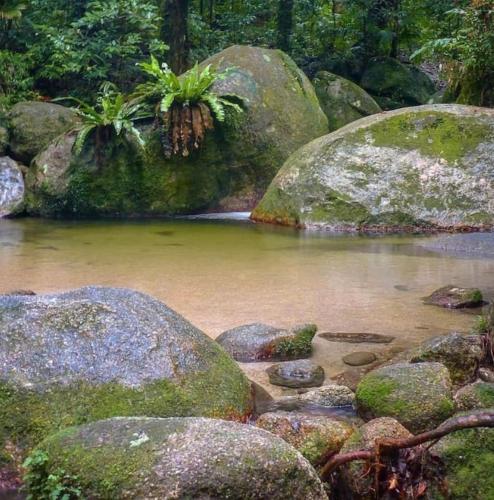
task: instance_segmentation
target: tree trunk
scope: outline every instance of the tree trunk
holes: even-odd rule
[[[293,26],[293,18],[294,0],[279,0],[278,7],[278,16],[277,20],[278,34],[277,44],[278,48],[286,52],[290,52],[291,46],[291,41]]]
[[[162,38],[170,47],[168,60],[171,68],[176,74],[182,74],[188,67],[188,54],[189,50],[188,41],[188,22],[189,0],[162,0],[161,6],[161,11],[163,20],[161,32]]]

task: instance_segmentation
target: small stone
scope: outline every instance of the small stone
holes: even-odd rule
[[[307,392],[298,396],[301,401],[307,402],[316,405],[326,407],[333,407],[352,406],[355,399],[355,394],[348,387],[334,384],[330,384]]]
[[[268,368],[266,371],[272,384],[291,388],[312,387],[320,386],[324,383],[325,374],[322,367],[308,360],[299,360],[289,362],[276,364]]]
[[[494,383],[494,371],[488,369],[484,367],[483,367],[478,370],[478,375],[481,380],[485,382],[492,383]]]
[[[370,333],[363,333],[341,332],[322,332],[318,336],[332,342],[359,343],[366,343],[387,344],[392,342],[396,337],[378,334]]]
[[[35,296],[36,294],[34,291],[25,289],[17,289],[9,291],[8,291],[0,295],[9,296],[14,296],[18,295],[23,296]]]
[[[342,358],[345,363],[351,366],[361,366],[365,365],[370,364],[377,360],[377,356],[371,352],[367,352],[361,351],[363,352],[355,352],[347,355]]]
[[[464,411],[489,408],[494,408],[494,383],[489,383],[480,381],[475,383],[465,386],[458,390],[454,397],[454,399],[457,411]]]
[[[483,306],[483,296],[481,291],[476,288],[463,288],[452,285],[448,285],[435,291],[428,297],[424,298],[424,303],[441,307],[453,309],[468,308],[473,308]]]
[[[278,411],[262,414],[256,422],[256,426],[266,430],[280,437],[300,451],[311,463],[315,464],[322,458],[331,454],[339,452],[344,443],[354,431],[353,426],[342,420],[325,416],[315,415],[310,415],[303,413]]]

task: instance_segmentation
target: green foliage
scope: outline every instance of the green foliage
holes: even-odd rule
[[[70,500],[82,498],[82,491],[77,486],[77,477],[67,474],[63,469],[59,469],[54,473],[48,473],[49,456],[41,450],[36,450],[24,461],[23,466],[26,470],[24,477],[24,482],[28,493],[27,500]]]
[[[26,1],[20,0],[0,0],[0,20],[11,20],[18,19],[22,16],[22,12],[26,9],[27,5]]]
[[[227,76],[228,71],[220,72],[208,65],[202,71],[197,64],[180,78],[175,75],[165,64],[162,68],[156,58],[151,57],[151,61],[139,64],[143,70],[152,80],[137,86],[136,95],[148,98],[155,98],[160,100],[160,109],[161,113],[167,113],[174,103],[190,106],[203,102],[209,107],[218,121],[223,122],[225,118],[225,108],[230,107],[238,112],[242,112],[242,108],[231,98],[241,100],[239,96],[225,95],[220,95],[210,90],[213,84]]]
[[[435,56],[445,64],[446,74],[450,83],[450,92],[459,103],[487,106],[494,106],[494,0],[472,0],[465,8],[456,8],[447,12],[447,22],[455,28],[446,31],[448,35],[430,40],[411,56],[416,60]]]
[[[29,58],[24,55],[7,50],[0,50],[0,67],[2,70],[0,73],[0,112],[5,110],[9,107],[17,102],[28,99],[32,99],[35,95],[32,89],[34,80],[31,75],[32,68],[32,64]]]
[[[117,91],[115,86],[109,83],[105,83],[102,87],[97,99],[97,106],[92,106],[78,99],[70,98],[79,105],[75,110],[82,122],[78,129],[78,134],[74,146],[75,153],[80,154],[85,143],[88,138],[93,132],[96,134],[97,147],[103,138],[108,143],[114,137],[134,138],[142,147],[144,143],[138,130],[134,125],[134,121],[148,117],[149,115],[143,111],[143,103],[136,101],[127,101],[123,95]]]

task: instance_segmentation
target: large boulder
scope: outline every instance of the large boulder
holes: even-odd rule
[[[215,84],[214,90],[223,93],[235,94],[242,98],[245,110],[242,114],[230,115],[224,124],[218,124],[213,132],[208,133],[202,146],[185,158],[181,157],[165,158],[160,138],[160,130],[150,126],[144,127],[143,134],[147,142],[144,153],[132,145],[113,147],[107,145],[99,154],[99,167],[95,161],[96,155],[90,141],[84,153],[78,157],[63,152],[64,162],[57,153],[67,148],[60,144],[42,153],[34,162],[31,188],[33,192],[31,212],[49,215],[54,214],[104,215],[127,214],[155,215],[191,213],[208,210],[235,211],[252,209],[265,191],[270,182],[288,156],[302,145],[328,132],[327,119],[320,107],[311,83],[288,56],[281,51],[245,46],[233,46],[203,62],[222,69],[231,68],[228,76]]]
[[[494,498],[494,476],[492,472],[494,465],[494,428],[478,428],[476,429],[465,429],[450,434],[440,439],[430,450],[444,464],[445,482],[448,488],[447,493],[443,492],[444,497],[453,500],[485,500]],[[433,498],[444,498],[439,496]]]
[[[453,333],[448,335],[436,337],[428,340],[424,342],[417,348],[405,353],[407,360],[413,363],[434,361],[442,363],[448,368],[453,384],[457,385],[466,384],[474,379],[481,360],[483,357],[482,340],[478,335],[473,335],[465,336],[457,333]]]
[[[384,416],[394,418],[413,433],[418,433],[433,429],[452,415],[454,409],[451,380],[447,369],[443,364],[432,362],[424,362],[415,364],[399,363],[379,368],[367,374],[358,385],[356,393],[356,403],[359,414],[367,420]]]
[[[301,452],[311,463],[316,464],[323,458],[339,452],[344,443],[354,433],[354,428],[352,424],[343,420],[326,416],[295,412],[277,411],[265,413],[256,421],[256,426],[266,430],[282,438]]]
[[[371,96],[356,84],[344,78],[325,71],[320,71],[313,80],[313,84],[322,109],[328,118],[329,130],[334,131],[346,125],[363,117],[378,113],[382,111],[380,107]]]
[[[11,450],[27,448],[55,430],[113,416],[215,416],[243,420],[251,411],[250,385],[236,364],[217,344],[179,315],[160,302],[144,294],[125,289],[87,287],[61,294],[30,296],[0,296],[0,451],[5,445]]]
[[[372,420],[365,424],[355,431],[345,443],[341,449],[341,453],[348,453],[358,451],[374,451],[377,440],[392,439],[404,439],[412,437],[412,434],[395,419],[387,417],[383,417]],[[361,500],[371,500],[375,499],[374,486],[374,479],[373,475],[368,473],[369,466],[368,461],[356,460],[346,464],[340,468],[338,480],[337,484],[342,498],[357,498]]]
[[[406,65],[393,58],[387,57],[379,57],[371,60],[363,74],[360,82],[361,86],[377,99],[385,109],[390,109],[399,107],[419,105],[428,103],[431,97],[436,91],[434,84],[429,76],[413,65]]]
[[[243,325],[224,332],[215,340],[235,359],[242,362],[249,362],[271,360],[288,360],[308,358],[312,353],[312,341],[317,331],[317,326],[308,324],[297,327],[290,330],[282,329],[263,324],[255,323],[256,324]]]
[[[0,157],[0,218],[17,213],[21,210],[23,206],[25,189],[23,175],[19,166],[15,161],[8,157]]]
[[[77,122],[77,117],[75,113],[72,109],[59,105],[51,103],[32,101],[18,103],[13,106],[9,113],[8,118],[10,133],[10,151],[13,158],[27,164],[53,140],[57,137],[75,126]]]
[[[364,118],[302,147],[287,160],[252,215],[255,220],[282,224],[342,230],[363,230],[370,229],[382,231],[411,229],[452,229],[493,227],[494,220],[494,110],[456,105],[429,105],[420,107],[403,109]]]
[[[324,500],[328,498],[315,471],[302,455],[282,439],[254,426],[202,418],[170,418],[166,419],[146,418],[115,418],[65,430],[45,440],[34,453],[32,462],[37,463],[42,459],[42,467],[32,466],[32,480],[28,482],[29,491],[36,493],[49,479],[49,474],[56,475],[62,470],[69,483],[72,477],[73,487],[79,489],[83,498],[151,499],[194,498],[271,499]]]

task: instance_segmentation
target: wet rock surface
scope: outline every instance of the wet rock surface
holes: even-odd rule
[[[411,432],[418,433],[433,429],[453,414],[454,409],[451,378],[446,367],[439,363],[425,362],[412,364],[400,363],[382,367],[370,372],[362,379],[357,388],[356,395],[356,402],[358,413],[366,420],[379,417],[393,417]]]
[[[324,416],[310,415],[303,413],[278,411],[263,414],[256,422],[256,426],[266,430],[282,438],[301,452],[311,463],[316,464],[323,458],[339,451],[345,442],[354,431],[353,425],[343,420]]]
[[[453,285],[448,285],[435,291],[429,296],[423,299],[425,304],[434,305],[441,307],[452,309],[471,308],[475,308],[483,305],[483,296],[481,290],[474,288],[464,288]]]
[[[352,366],[361,366],[370,364],[376,361],[378,357],[374,353],[370,352],[366,352],[362,351],[363,352],[355,352],[347,355],[342,358],[345,364]]]
[[[263,324],[256,323],[237,327],[222,333],[216,340],[236,361],[247,362],[270,360],[284,360],[305,358],[310,357],[312,350],[312,340],[317,330],[316,325],[303,325],[290,330],[282,329]]]
[[[67,430],[45,440],[38,448],[49,456],[45,469],[47,475],[60,469],[77,478],[76,482],[84,498],[226,498],[324,500],[328,498],[314,469],[302,455],[282,439],[256,427],[218,420],[199,418],[172,418],[166,419],[144,418],[114,418]]]
[[[22,448],[63,427],[114,416],[213,416],[242,419],[251,412],[251,391],[249,383],[235,362],[211,339],[161,302],[141,293],[126,289],[88,287],[60,294],[29,296],[0,296],[0,329],[2,336],[0,347],[0,450],[9,439]],[[19,407],[23,407],[24,417],[19,419]]]
[[[0,157],[0,218],[17,213],[23,208],[25,189],[24,181],[22,171],[18,163],[8,157]]]
[[[320,386],[324,383],[325,374],[323,368],[309,360],[296,360],[277,364],[270,367],[266,370],[271,384],[294,388],[315,387]]]

